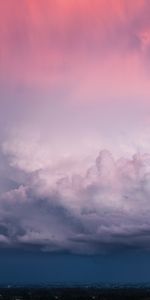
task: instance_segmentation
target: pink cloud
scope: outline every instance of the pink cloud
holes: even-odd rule
[[[59,0],[54,1],[46,0],[9,0],[0,2],[0,83],[1,90],[0,111],[0,163],[0,178],[2,177],[0,188],[0,240],[14,246],[38,244],[43,251],[63,250],[79,253],[98,253],[110,246],[123,245],[149,248],[149,197],[150,193],[149,180],[150,162],[149,115],[150,109],[149,102],[150,92],[149,85],[150,19],[149,0]],[[96,150],[105,148],[109,150],[101,152],[94,160]]]
[[[0,207],[1,211],[0,228],[0,244],[13,247],[30,247],[35,246],[44,251],[68,251],[72,253],[89,254],[98,254],[104,252],[108,252],[121,246],[131,248],[150,250],[150,241],[149,236],[150,226],[149,215],[150,207],[149,202],[150,186],[149,182],[150,158],[150,154],[136,155],[128,159],[124,157],[116,160],[108,150],[102,150],[90,167],[84,170],[84,174],[76,173],[72,170],[68,173],[60,166],[60,170],[56,169],[52,171],[44,167],[35,172],[29,173],[25,170],[26,176],[20,184],[17,178],[17,173],[20,172],[18,168],[13,168],[14,179],[19,187],[13,188],[8,187],[8,190],[0,194]]]

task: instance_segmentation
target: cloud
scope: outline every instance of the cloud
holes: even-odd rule
[[[62,165],[54,171],[49,167],[30,172],[25,169],[21,171],[15,167],[12,173],[25,172],[26,176],[21,183],[16,182],[17,187],[8,187],[7,191],[1,193],[0,206],[0,240],[1,246],[36,248],[42,251],[56,252],[61,251],[84,254],[96,254],[109,251],[123,247],[125,248],[150,249],[150,243],[149,235],[150,229],[150,223],[149,219],[150,209],[149,199],[150,193],[150,154],[136,154],[130,158],[122,158],[115,160],[110,152],[106,150],[102,150],[97,157],[94,163],[81,174],[74,173],[73,168],[68,175],[62,168]]]
[[[36,247],[44,251],[65,251],[90,254],[99,253],[120,247],[131,247],[149,249],[150,211],[149,199],[150,193],[149,94],[149,73],[148,69],[150,42],[149,0],[90,0],[50,1],[22,0],[21,5],[19,0],[9,1],[9,3],[0,2],[0,91],[1,95],[0,108],[0,142],[1,146],[0,161],[0,245],[12,247]],[[97,149],[109,149],[102,151],[96,158]]]

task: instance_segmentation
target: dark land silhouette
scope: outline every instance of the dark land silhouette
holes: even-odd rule
[[[122,300],[126,300],[130,299],[135,300],[150,300],[150,288],[148,287],[107,287],[68,287],[12,287],[0,287],[0,300],[32,300],[61,300],[100,300],[110,300],[112,299],[117,300],[121,299]]]

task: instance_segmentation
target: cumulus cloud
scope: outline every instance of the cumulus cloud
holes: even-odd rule
[[[54,170],[50,166],[41,168],[35,171],[21,170],[17,166],[13,167],[14,179],[16,186],[9,186],[5,192],[1,192],[0,201],[0,244],[4,246],[15,247],[26,247],[30,248],[35,247],[43,251],[63,251],[75,253],[90,254],[100,253],[109,251],[122,247],[129,247],[150,249],[150,240],[149,236],[150,228],[150,223],[149,219],[150,209],[149,199],[150,195],[150,154],[136,154],[130,158],[124,158],[114,159],[113,155],[107,150],[102,150],[90,167],[87,167],[82,174],[75,172],[71,167],[70,172],[66,172],[62,165]],[[20,183],[16,180],[25,172]]]
[[[149,234],[150,227],[149,214],[150,179],[149,100],[149,73],[147,67],[149,61],[150,37],[149,0],[89,0],[51,1],[21,0],[15,0],[8,3],[0,2],[0,39],[1,43],[0,58],[0,126],[0,245],[12,247],[36,247],[44,251],[67,251],[77,253],[94,254],[120,247],[150,248]],[[97,149],[103,149],[97,157]]]

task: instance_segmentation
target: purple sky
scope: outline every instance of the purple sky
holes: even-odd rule
[[[121,246],[149,250],[150,246],[150,136],[149,131],[150,119],[149,86],[150,80],[149,67],[150,45],[150,7],[149,0],[83,0],[57,1],[27,0],[9,0],[0,2],[0,94],[0,237],[1,246],[31,248],[35,246],[42,251],[51,252],[68,252],[76,254],[97,254],[109,252]]]

